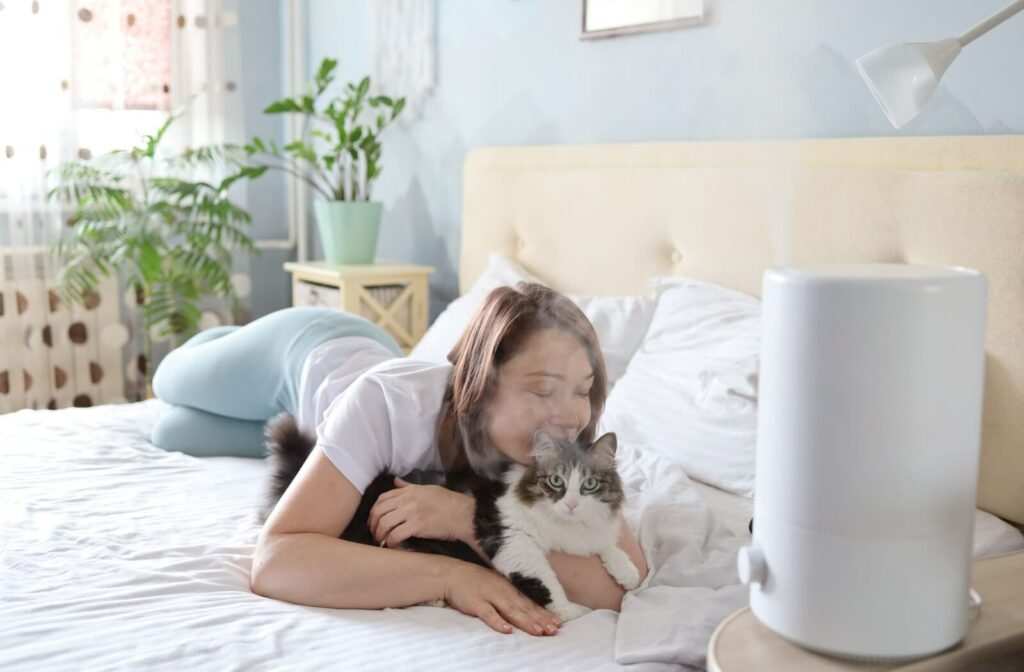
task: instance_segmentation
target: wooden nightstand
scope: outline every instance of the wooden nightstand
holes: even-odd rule
[[[901,665],[873,665],[852,663],[811,653],[788,642],[763,626],[748,608],[741,609],[724,620],[713,633],[708,650],[708,671],[713,672],[727,672],[755,670],[767,672],[781,670],[788,672],[816,671],[869,671],[898,670],[902,672],[941,672],[972,669],[997,670],[1024,670],[1024,551],[977,559],[972,566],[972,585],[982,598],[981,610],[970,623],[965,639],[957,647],[936,656]],[[993,665],[979,666],[984,661]]]
[[[379,263],[371,265],[332,265],[322,261],[284,263],[284,269],[292,274],[292,298],[294,306],[308,305],[334,308],[362,316],[377,324],[390,333],[407,354],[423,335],[427,328],[429,295],[428,278],[435,268],[426,266]]]

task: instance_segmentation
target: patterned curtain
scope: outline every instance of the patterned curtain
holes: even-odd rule
[[[56,270],[48,249],[61,227],[70,224],[67,212],[45,198],[54,177],[47,172],[68,160],[90,161],[109,151],[137,144],[142,134],[155,132],[168,112],[191,100],[186,113],[173,125],[164,149],[174,152],[207,144],[245,141],[239,80],[241,64],[237,0],[0,0],[0,412],[26,408],[84,406],[145,398],[144,374],[175,342],[156,344],[153,363],[144,360],[142,324],[135,295],[118,278],[104,282],[83,306],[63,306],[57,297]],[[202,328],[236,321],[225,301],[209,300],[203,304]],[[238,254],[232,279],[244,307],[250,286],[248,258]],[[233,199],[245,208],[245,188],[239,184]]]

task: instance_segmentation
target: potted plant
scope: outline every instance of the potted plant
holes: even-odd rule
[[[238,179],[259,177],[267,168],[240,165],[224,147],[205,147],[175,155],[158,155],[159,145],[180,111],[170,115],[154,135],[146,135],[139,146],[112,152],[94,161],[64,163],[56,169],[57,185],[47,193],[50,200],[59,200],[73,209],[73,216],[50,249],[59,266],[58,281],[64,303],[84,303],[99,283],[99,275],[110,277],[119,271],[127,287],[132,288],[142,308],[147,389],[152,376],[152,330],[160,337],[186,338],[197,332],[200,314],[197,303],[207,294],[229,298],[235,315],[240,308],[231,281],[232,249],[260,254],[246,231],[251,219],[247,212],[230,202],[227,191]],[[191,180],[177,175],[200,166],[214,168],[227,165],[229,175],[218,181]]]
[[[406,99],[369,95],[370,79],[365,76],[358,84],[347,83],[341,96],[329,96],[327,89],[334,80],[337,61],[327,58],[321,63],[312,86],[302,95],[273,102],[263,111],[267,114],[297,114],[303,117],[303,131],[299,139],[280,147],[273,141],[255,137],[243,148],[252,161],[260,168],[282,170],[296,176],[324,198],[315,202],[315,212],[326,261],[336,264],[371,264],[375,257],[382,205],[371,200],[373,182],[381,173],[379,134],[401,113]],[[374,118],[363,124],[364,111]]]

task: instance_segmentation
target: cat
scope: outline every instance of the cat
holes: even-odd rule
[[[625,500],[624,490],[615,463],[617,440],[614,433],[606,433],[589,445],[558,439],[542,431],[535,433],[531,465],[513,463],[503,475],[505,490],[496,501],[498,534],[483,535],[477,520],[477,535],[494,568],[509,578],[521,591],[566,622],[587,612],[586,607],[570,602],[547,559],[547,552],[556,551],[579,556],[598,555],[609,575],[628,591],[639,585],[639,571],[625,552],[617,546],[620,513]]]
[[[437,484],[475,497],[474,529],[486,560],[463,542],[410,537],[400,545],[405,549],[454,557],[499,571],[530,599],[556,614],[564,622],[582,615],[587,609],[570,601],[547,559],[547,552],[559,551],[578,556],[598,555],[611,576],[625,589],[631,590],[639,584],[639,570],[617,545],[620,513],[625,500],[622,483],[615,466],[616,436],[612,433],[605,434],[589,445],[559,439],[541,430],[535,433],[531,463],[525,466],[510,461],[501,466],[499,479],[490,479],[468,471],[441,472],[417,470],[401,477],[414,484]],[[291,415],[282,414],[268,422],[266,452],[273,469],[263,520],[268,516],[316,443],[312,438],[300,431]],[[369,513],[380,494],[394,488],[392,474],[386,472],[377,476],[364,491],[359,506],[340,538],[360,543],[377,545],[369,528]],[[444,605],[439,600],[429,604]]]

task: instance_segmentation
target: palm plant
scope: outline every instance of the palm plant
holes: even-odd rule
[[[238,165],[230,148],[210,146],[168,156],[157,152],[167,131],[181,111],[169,115],[155,134],[144,136],[142,143],[127,150],[116,150],[90,163],[78,162],[64,163],[56,169],[57,184],[47,195],[73,208],[72,226],[63,229],[50,250],[61,268],[57,277],[64,303],[83,303],[99,283],[99,275],[110,277],[119,271],[126,287],[133,289],[142,308],[147,385],[152,376],[152,329],[158,337],[188,337],[197,332],[200,315],[198,303],[206,295],[226,297],[236,314],[240,308],[231,280],[232,249],[259,254],[247,231],[252,217],[228,198],[228,189],[238,179],[259,177],[267,168]],[[199,168],[227,168],[227,176],[215,182],[181,176]]]

